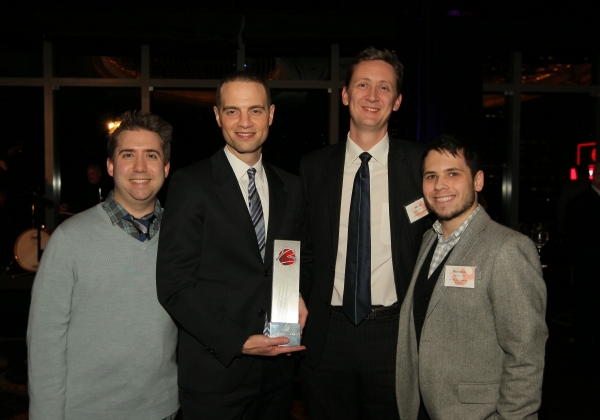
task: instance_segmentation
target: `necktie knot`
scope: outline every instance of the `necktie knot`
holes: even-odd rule
[[[359,157],[363,165],[364,164],[368,164],[368,163],[372,157],[369,153],[365,152],[364,152],[360,154]]]
[[[123,219],[130,221],[137,230],[138,230],[139,234],[137,239],[143,242],[148,238],[149,229],[150,225],[155,217],[154,213],[150,218],[146,219],[138,219],[129,214]]]
[[[256,170],[255,168],[251,168],[247,170],[248,175],[250,180],[254,180],[256,172]]]

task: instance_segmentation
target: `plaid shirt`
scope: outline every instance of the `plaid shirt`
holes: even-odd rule
[[[433,224],[433,228],[438,237],[437,245],[430,265],[428,277],[432,274],[445,257],[452,249],[459,240],[461,235],[467,227],[472,219],[479,211],[482,206],[478,205],[475,211],[450,235],[446,241],[445,241],[440,221],[438,220]]]
[[[140,233],[134,225],[130,221],[122,219],[129,214],[114,198],[114,191],[111,191],[102,205],[111,220],[113,226],[117,225],[134,238],[137,238]],[[150,225],[148,233],[148,240],[154,237],[159,230],[163,212],[158,199],[157,198],[153,212],[146,215],[141,218],[146,220],[152,218],[150,217],[155,216]]]

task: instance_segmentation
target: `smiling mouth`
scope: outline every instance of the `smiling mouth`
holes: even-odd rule
[[[148,179],[132,179],[131,182],[137,184],[144,184],[150,182],[150,180]]]
[[[380,110],[378,108],[374,108],[364,107],[362,108],[370,112],[376,112]]]
[[[453,194],[452,196],[438,197],[437,197],[433,199],[437,202],[442,203],[449,201],[455,197]]]
[[[236,132],[236,135],[241,138],[250,138],[254,136],[256,134],[253,132]]]

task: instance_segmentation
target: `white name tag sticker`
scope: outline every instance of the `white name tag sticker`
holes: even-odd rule
[[[408,216],[411,223],[413,223],[418,220],[419,220],[428,214],[428,211],[425,205],[423,197],[406,206],[405,207]]]
[[[475,287],[474,279],[475,280],[475,266],[458,266],[446,265],[445,267],[444,282],[445,287],[471,288]]]

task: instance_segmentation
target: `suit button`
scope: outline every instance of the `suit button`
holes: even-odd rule
[[[263,274],[264,274],[265,277],[268,277],[270,273],[268,270],[265,270]]]
[[[331,272],[334,273],[335,271],[335,267],[331,266],[333,267],[330,267]]]
[[[266,315],[266,311],[264,310],[259,310],[258,312],[258,316],[260,317],[264,317]]]
[[[326,302],[325,305],[326,308],[330,307],[330,302]]]

